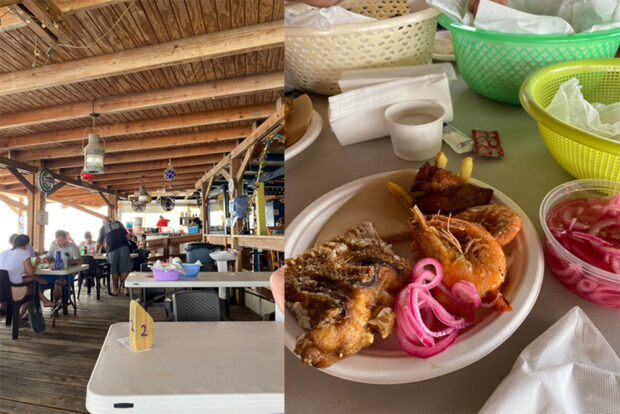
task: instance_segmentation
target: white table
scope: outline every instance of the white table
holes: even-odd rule
[[[116,340],[128,336],[128,323],[118,323],[111,325],[87,387],[86,408],[93,413],[271,413],[284,412],[284,357],[281,349],[284,340],[283,323],[262,322],[155,322],[154,345],[150,351],[134,352]]]
[[[58,311],[61,307],[64,315],[68,315],[68,305],[72,305],[74,310],[75,315],[77,312],[77,307],[75,297],[71,298],[69,294],[69,286],[73,284],[73,275],[82,271],[88,270],[89,266],[85,264],[68,266],[67,268],[55,269],[46,269],[40,267],[36,269],[35,274],[43,277],[47,280],[48,284],[52,289],[55,282],[59,278],[64,277],[66,282],[63,289],[60,303],[52,309],[52,326],[55,326],[55,320],[58,315]]]
[[[99,254],[93,255],[93,258],[96,260],[107,260],[107,254],[103,253],[104,254]],[[130,253],[130,258],[133,259],[138,258],[140,254],[136,253]]]
[[[261,287],[270,287],[269,280],[271,272],[199,272],[196,277],[187,277],[181,276],[179,280],[173,281],[161,281],[155,280],[152,276],[152,272],[131,272],[128,276],[125,282],[125,286],[129,288],[218,288],[222,287],[226,288]]]
[[[550,272],[546,271],[540,296],[532,311],[518,330],[505,342],[494,351],[479,361],[456,372],[437,378],[413,384],[382,386],[362,384],[339,379],[302,364],[293,353],[285,351],[286,412],[383,412],[477,412],[510,369],[521,350],[574,306],[579,305],[603,334],[616,352],[620,354],[620,311],[592,304],[573,294],[557,281]],[[460,78],[450,84],[455,116],[453,125],[467,133],[474,129],[499,131],[501,142],[506,155],[502,160],[474,158],[473,177],[493,186],[510,197],[527,213],[542,240],[542,232],[538,217],[539,206],[543,198],[552,188],[573,178],[556,163],[543,143],[534,120],[529,117],[521,107],[496,103],[476,94]],[[350,146],[342,147],[330,130],[327,121],[327,103],[324,97],[312,96],[315,109],[326,123],[318,139],[304,151],[286,162],[286,223],[290,223],[304,208],[319,197],[335,188],[359,178],[382,172],[410,168],[418,168],[423,162],[407,162],[396,157],[393,153],[389,137]],[[457,154],[445,143],[442,148],[448,159],[448,169],[459,172],[461,160],[470,154]]]

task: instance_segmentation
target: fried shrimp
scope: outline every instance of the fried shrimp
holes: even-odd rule
[[[470,207],[452,217],[479,224],[489,231],[489,232],[502,247],[507,245],[514,239],[521,229],[522,224],[520,216],[513,210],[508,207],[494,204],[487,204],[478,206]]]
[[[489,232],[479,225],[466,221],[444,216],[435,215],[428,221],[418,208],[414,206],[409,224],[415,240],[425,254],[436,259],[441,263],[444,274],[443,282],[450,288],[459,280],[465,280],[474,284],[479,295],[483,299],[496,296],[500,286],[504,281],[506,273],[506,259],[502,248]]]

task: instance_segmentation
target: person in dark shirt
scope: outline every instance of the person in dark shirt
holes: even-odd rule
[[[96,250],[98,250],[102,243],[105,241],[107,252],[107,258],[110,265],[110,272],[112,275],[113,281],[112,296],[118,295],[119,283],[119,274],[123,282],[132,268],[126,229],[120,221],[106,218],[102,227],[101,227],[97,241]],[[125,293],[128,294],[128,289],[125,289]]]
[[[199,231],[202,230],[202,220],[198,217],[194,217],[192,220],[192,224],[198,227]]]

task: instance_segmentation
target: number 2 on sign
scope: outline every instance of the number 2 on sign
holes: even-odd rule
[[[142,331],[141,336],[145,337],[149,335],[146,332],[146,326],[147,325],[143,324],[140,326],[142,327]]]

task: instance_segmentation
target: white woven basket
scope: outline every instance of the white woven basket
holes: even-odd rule
[[[287,27],[285,31],[285,65],[288,77],[296,86],[312,92],[328,95],[341,93],[337,83],[343,71],[357,69],[377,67],[428,64],[431,61],[439,9],[432,8],[411,14],[406,0],[344,0],[337,4],[351,11],[380,19],[373,22],[335,25],[328,31],[296,27]]]

